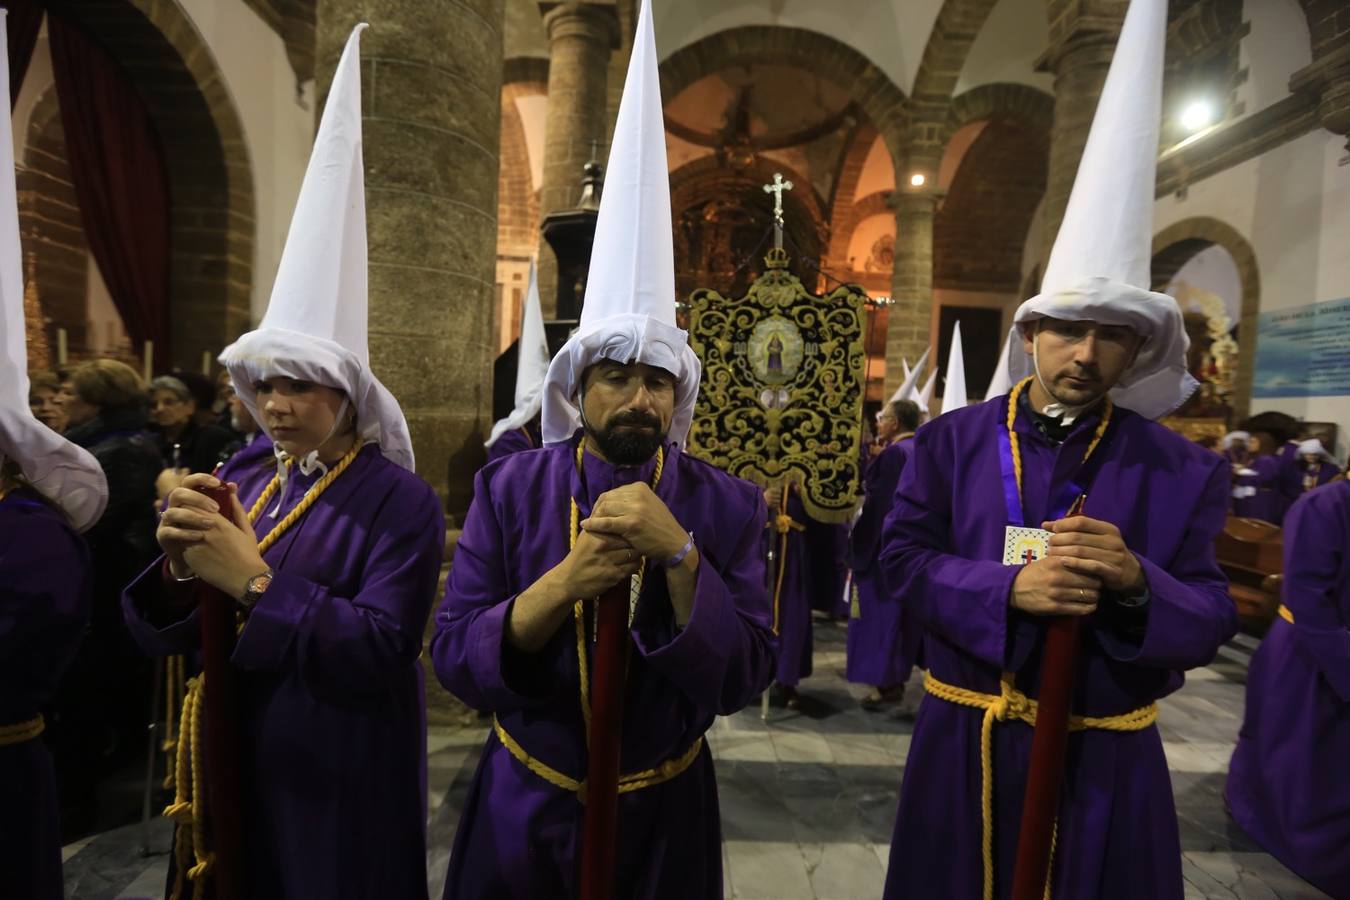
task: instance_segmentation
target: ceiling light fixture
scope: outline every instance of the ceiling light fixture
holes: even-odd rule
[[[1183,111],[1181,115],[1181,123],[1189,132],[1195,132],[1210,125],[1214,119],[1214,111],[1210,103],[1204,100],[1198,100],[1189,104]]]

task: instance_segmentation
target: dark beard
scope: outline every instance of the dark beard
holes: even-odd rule
[[[634,411],[615,414],[601,431],[587,426],[587,434],[608,461],[616,465],[634,466],[643,464],[653,457],[667,436],[660,430],[660,422],[656,417]],[[650,429],[646,431],[628,430],[619,430],[621,426],[635,426]]]

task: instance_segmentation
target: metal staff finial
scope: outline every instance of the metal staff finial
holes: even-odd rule
[[[783,216],[783,192],[792,190],[794,186],[792,182],[784,179],[780,173],[775,173],[773,184],[762,185],[764,192],[775,194],[774,217],[774,243],[775,249],[781,250],[784,221]]]

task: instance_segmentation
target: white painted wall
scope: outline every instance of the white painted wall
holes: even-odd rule
[[[253,180],[255,204],[255,235],[252,308],[255,323],[265,310],[308,159],[315,129],[314,88],[312,80],[299,89],[281,38],[241,0],[179,0],[210,48],[242,122]]]
[[[1244,21],[1250,23],[1250,31],[1240,44],[1240,66],[1248,70],[1248,79],[1237,89],[1237,99],[1244,107],[1244,117],[1288,96],[1288,80],[1294,72],[1311,62],[1311,49],[1307,20],[1296,0],[1245,0],[1243,12]]]
[[[1350,165],[1338,165],[1345,155],[1343,139],[1319,129],[1246,162],[1191,185],[1184,200],[1170,195],[1155,205],[1154,231],[1191,216],[1209,216],[1225,222],[1246,237],[1253,247],[1259,269],[1261,310],[1270,311],[1350,297]],[[1254,399],[1252,412],[1278,410],[1307,420],[1339,422],[1343,441],[1350,426],[1350,396]]]
[[[1044,0],[998,0],[972,46],[954,90],[954,96],[984,84],[1002,82],[1025,84],[1053,94],[1053,77],[1049,72],[1034,72],[1033,65],[1048,47],[1049,31]]]

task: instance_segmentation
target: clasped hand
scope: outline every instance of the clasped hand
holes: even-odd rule
[[[566,559],[565,581],[569,595],[576,597],[594,597],[638,571],[643,559],[663,561],[677,555],[690,538],[665,505],[645,483],[635,483],[610,490],[600,495],[589,517],[580,523],[581,530],[576,543]]]
[[[1110,523],[1080,515],[1042,524],[1044,529],[1052,532],[1048,556],[1025,566],[1015,579],[1010,600],[1014,607],[1035,615],[1087,615],[1096,610],[1102,591],[1128,594],[1141,592],[1145,585],[1143,572],[1138,560],[1125,544],[1118,528]]]
[[[230,508],[222,510],[214,500],[200,492],[199,488],[217,488],[222,482],[208,474],[194,474],[185,478],[181,485],[170,492],[156,532],[156,539],[166,554],[173,574],[180,579],[192,574],[238,600],[244,595],[250,578],[267,570],[267,564],[262,560],[254,530],[237,496],[237,485],[230,483]]]

